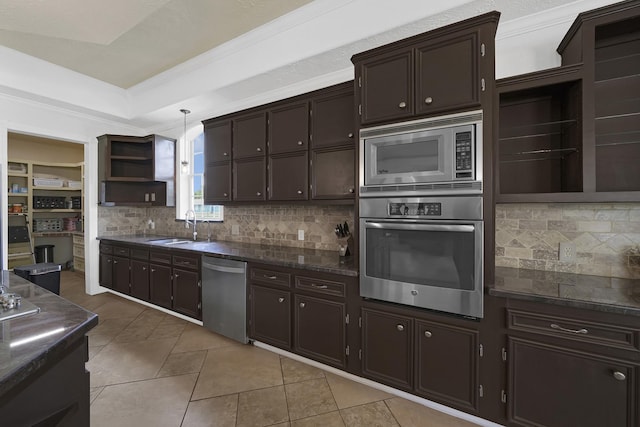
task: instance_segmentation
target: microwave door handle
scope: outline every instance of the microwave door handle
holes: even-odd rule
[[[464,232],[474,232],[476,228],[472,225],[440,224],[409,223],[386,222],[366,222],[366,228],[374,228],[383,229],[390,228],[403,230],[422,231],[441,231]],[[392,227],[388,227],[391,225],[392,223]]]

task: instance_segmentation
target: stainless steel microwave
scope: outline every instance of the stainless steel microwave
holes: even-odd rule
[[[480,194],[482,190],[482,111],[474,111],[389,125],[360,129],[360,149],[359,185],[361,197],[371,197],[428,194]]]

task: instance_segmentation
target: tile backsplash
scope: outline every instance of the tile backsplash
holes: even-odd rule
[[[257,205],[225,206],[224,211],[224,223],[198,223],[198,240],[206,240],[210,230],[212,240],[242,242],[338,251],[339,243],[334,231],[336,224],[347,221],[351,229],[355,228],[353,206],[337,205]],[[192,231],[185,228],[184,222],[175,220],[175,208],[153,207],[99,207],[99,235],[106,236],[149,233],[191,238]],[[148,219],[152,219],[155,224],[155,230],[149,230],[147,226]],[[304,230],[304,241],[298,240],[298,230]],[[237,226],[238,234],[233,234],[234,226]]]
[[[578,273],[582,274],[626,278],[640,278],[640,204],[628,203],[594,204],[537,204],[502,204],[496,206],[496,265],[540,270]],[[559,245],[562,241],[575,243],[576,251],[575,263],[559,262]]]

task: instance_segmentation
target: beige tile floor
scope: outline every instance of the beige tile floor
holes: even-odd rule
[[[242,345],[189,322],[108,293],[92,296],[85,294],[83,277],[80,273],[64,271],[61,277],[61,294],[66,298],[98,314],[100,324],[89,333],[89,360],[86,366],[91,374],[91,426],[179,427],[226,426],[331,427],[335,426],[468,427],[475,425],[423,406],[251,345]]]

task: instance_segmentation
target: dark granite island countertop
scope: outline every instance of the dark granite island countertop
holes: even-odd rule
[[[171,238],[173,236],[147,236],[118,236],[98,237],[102,241],[109,241],[113,243],[120,243],[140,245],[161,249],[175,251],[189,251],[198,252],[204,255],[250,262],[256,262],[314,271],[331,273],[354,277],[358,275],[358,271],[354,266],[352,257],[339,257],[337,251],[318,250],[281,246],[264,245],[224,241],[196,241],[174,245],[167,245],[154,243],[154,239]]]
[[[24,299],[40,308],[40,312],[0,322],[0,413],[11,412],[6,409],[16,407],[15,401],[21,394],[28,393],[34,384],[63,359],[67,360],[69,355],[86,351],[85,334],[98,324],[98,316],[10,272],[3,271],[1,284],[7,292],[19,294]],[[2,416],[3,423],[8,419]],[[56,390],[48,392],[57,394]],[[81,367],[84,372],[84,362]]]
[[[487,288],[490,295],[534,301],[600,311],[605,312],[640,316],[640,280],[575,274],[503,267],[496,267],[495,284]]]

